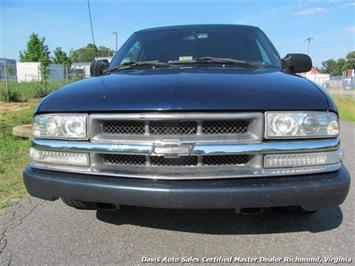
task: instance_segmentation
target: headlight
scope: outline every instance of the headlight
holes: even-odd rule
[[[335,113],[327,112],[266,112],[265,117],[266,124],[265,127],[265,137],[270,139],[289,138],[319,138],[334,137],[338,136],[339,132],[339,127],[338,118]]]
[[[42,115],[38,115],[34,117],[32,129],[32,134],[34,138],[64,139],[87,139],[87,115],[79,114],[46,114]]]

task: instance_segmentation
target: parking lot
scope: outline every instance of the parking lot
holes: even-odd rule
[[[277,257],[319,258],[323,263],[328,259],[353,257],[355,228],[354,211],[354,184],[352,184],[349,196],[344,204],[339,208],[325,209],[313,215],[307,216],[282,212],[278,210],[269,210],[259,215],[238,215],[230,210],[209,211],[205,210],[167,210],[127,207],[117,212],[99,211],[79,211],[68,207],[60,201],[50,202],[27,197],[0,215],[0,265],[11,265],[74,264],[87,265],[108,264],[131,265],[143,264],[148,261],[153,262],[167,257],[172,261],[181,262],[182,258],[187,261],[205,257],[217,260],[230,257],[239,257],[241,261],[255,258],[260,261],[261,257],[267,257],[273,265]],[[352,176],[355,177],[355,124],[344,121],[341,125],[342,145],[345,152],[345,162]]]

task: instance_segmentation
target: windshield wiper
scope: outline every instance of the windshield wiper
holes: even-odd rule
[[[168,63],[160,62],[156,60],[152,60],[154,61],[132,61],[120,64],[120,65],[104,70],[103,73],[108,73],[112,72],[117,71],[128,69],[133,69],[139,67],[151,66],[152,68],[161,67],[175,67],[175,66]]]
[[[277,67],[275,66],[263,63],[260,63],[243,60],[239,60],[228,58],[207,57],[198,57],[188,61],[181,61],[177,60],[169,61],[170,64],[215,64],[230,65],[234,65],[252,67]]]
[[[148,61],[132,61],[120,64],[120,65],[104,70],[103,73],[109,73],[122,70],[131,69],[150,66],[154,69],[155,68],[162,68],[166,67],[171,68],[171,67],[175,68],[179,65],[190,64],[213,64],[232,65],[236,66],[257,67],[277,67],[275,66],[263,63],[251,62],[252,61],[239,60],[228,58],[206,57],[199,57],[191,60],[184,61],[180,60],[171,60],[167,63],[156,60]]]

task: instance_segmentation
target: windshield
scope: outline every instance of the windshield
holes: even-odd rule
[[[215,28],[203,27],[195,28],[169,28],[154,30],[142,31],[133,34],[120,49],[111,62],[110,67],[114,67],[131,62],[152,61],[157,61],[167,63],[172,61],[187,62],[191,61],[197,58],[205,57],[226,58],[280,67],[280,58],[276,50],[263,32],[256,28],[235,26],[237,27]]]

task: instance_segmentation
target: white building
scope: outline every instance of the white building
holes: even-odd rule
[[[16,66],[17,68],[17,78],[18,82],[39,81],[41,80],[40,66],[40,62],[17,62]],[[49,69],[49,73],[48,80],[64,80],[64,70],[63,65],[55,64],[50,64],[48,68]]]

